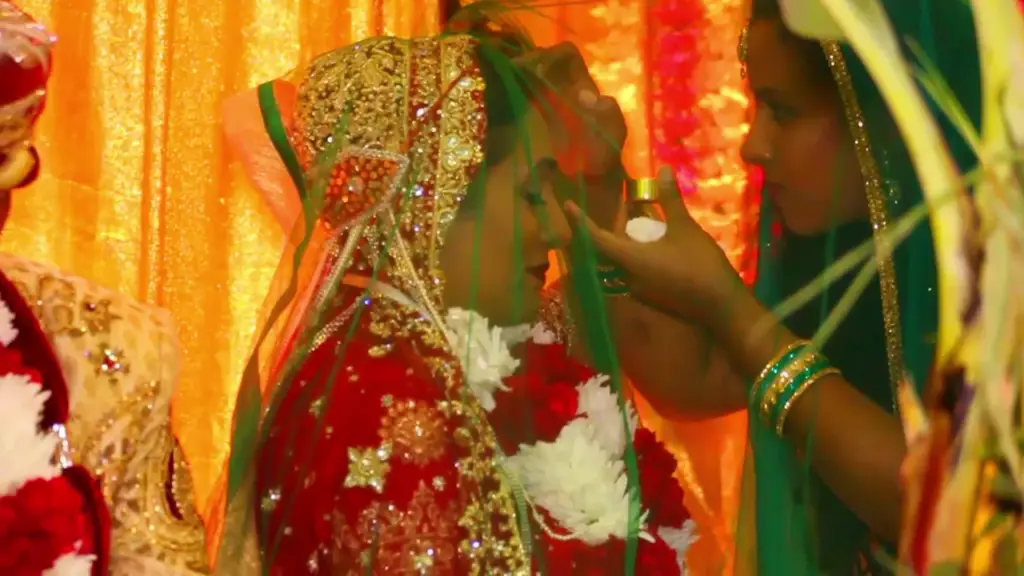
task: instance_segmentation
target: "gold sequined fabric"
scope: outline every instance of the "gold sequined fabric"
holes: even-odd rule
[[[115,575],[188,574],[207,572],[204,528],[194,510],[190,472],[173,436],[170,421],[171,398],[178,380],[180,355],[175,326],[167,311],[147,306],[52,267],[0,252],[0,267],[30,304],[51,341],[69,387],[71,411],[67,427],[71,460],[100,477],[113,522],[111,573]]]
[[[316,220],[310,247],[303,252],[304,222],[297,227],[283,260],[290,276],[292,259],[300,254],[300,290],[289,311],[283,338],[264,340],[256,349],[269,345],[270,370],[262,372],[264,404],[300,402],[305,410],[281,410],[261,423],[269,438],[260,450],[252,482],[240,490],[272,532],[286,540],[308,523],[288,515],[279,503],[320,490],[329,490],[296,514],[321,506],[330,507],[330,536],[286,545],[286,551],[268,560],[264,541],[260,563],[272,570],[289,569],[288,553],[308,544],[314,549],[305,569],[345,571],[372,555],[382,572],[417,573],[432,566],[443,574],[445,565],[465,566],[471,573],[526,573],[530,564],[519,535],[514,495],[500,473],[500,455],[494,433],[473,397],[465,393],[462,368],[450,349],[442,327],[444,278],[438,262],[445,235],[482,162],[486,119],[483,100],[484,84],[475,52],[476,40],[466,35],[409,39],[374,38],[324,54],[288,78],[273,83],[290,147],[301,165],[302,177],[296,188]],[[319,439],[319,454],[335,453],[342,479],[334,484],[328,474],[274,477],[272,470],[287,468],[301,450],[275,452],[279,435],[292,433]],[[253,528],[231,517],[246,514],[236,498],[231,501],[220,554],[244,540],[249,546],[232,553],[252,561]],[[342,406],[379,425],[365,441],[341,419],[323,426],[316,421],[322,413],[329,421]],[[366,297],[354,297],[374,283],[385,285],[402,297],[385,299],[371,289]],[[424,479],[411,498],[394,488],[410,481],[419,473]],[[380,382],[380,374],[399,365],[403,378]],[[218,571],[229,574],[233,563],[218,561]],[[365,287],[345,283],[352,277],[367,279]],[[330,373],[329,366],[338,359],[345,370]],[[312,523],[325,521],[318,508]]]
[[[483,158],[482,147],[486,121],[482,103],[484,84],[472,49],[476,41],[467,35],[408,39],[383,37],[368,40],[322,55],[300,74],[298,96],[291,140],[307,175],[309,201],[324,202],[321,214],[326,225],[336,227],[372,217],[351,263],[359,270],[367,271],[378,264],[392,285],[418,300],[439,307],[443,280],[438,269],[438,253],[446,232]],[[395,224],[399,235],[388,238]]]

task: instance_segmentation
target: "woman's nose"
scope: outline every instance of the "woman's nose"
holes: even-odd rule
[[[770,141],[767,128],[763,123],[758,120],[759,116],[755,116],[740,150],[742,158],[746,163],[764,167],[771,161],[772,155]]]

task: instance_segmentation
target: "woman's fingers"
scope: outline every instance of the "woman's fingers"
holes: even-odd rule
[[[671,168],[663,167],[659,169],[657,178],[658,188],[658,202],[664,212],[669,233],[681,226],[687,225],[691,218],[683,202],[678,184]]]
[[[568,81],[568,85],[574,87],[577,93],[583,90],[588,90],[597,94],[599,90],[587,67],[586,63],[578,47],[570,42],[563,42],[547,50],[550,64],[547,72],[551,78],[563,78]]]
[[[617,265],[627,270],[631,270],[632,266],[635,247],[633,241],[615,234],[596,225],[579,207],[575,202],[569,201],[565,203],[565,209],[577,230],[582,228],[586,229],[593,241],[596,249],[603,256]]]

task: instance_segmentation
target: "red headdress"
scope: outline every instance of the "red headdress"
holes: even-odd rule
[[[108,572],[111,522],[98,482],[83,467],[72,465],[64,428],[70,414],[69,389],[57,357],[33,309],[6,275],[0,271],[0,404],[13,411],[0,420],[0,436],[8,440],[0,448],[0,542],[0,574],[34,576],[59,565],[61,573],[87,573],[98,576]],[[29,184],[38,172],[38,159],[32,144],[32,130],[43,108],[51,61],[52,35],[12,3],[0,2],[0,101],[0,191],[5,191],[3,225],[6,215],[6,191]],[[60,461],[57,466],[48,461],[51,457]]]
[[[3,81],[0,85],[0,190],[9,190],[27,185],[38,175],[38,159],[32,144],[33,129],[45,105],[46,87],[50,75],[52,62],[51,49],[56,39],[41,25],[12,3],[0,1],[0,77]]]

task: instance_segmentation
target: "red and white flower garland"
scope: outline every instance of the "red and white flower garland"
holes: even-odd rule
[[[45,405],[50,393],[42,388],[40,374],[23,365],[20,353],[10,347],[18,336],[11,309],[0,299],[0,573],[9,576],[89,576],[95,556],[79,554],[89,529],[82,496],[66,477],[54,459],[60,440],[55,432],[39,432]]]
[[[650,431],[642,428],[632,404],[625,401],[625,416],[606,376],[597,374],[571,360],[543,326],[504,329],[490,326],[487,320],[474,312],[452,308],[446,316],[447,335],[454,354],[462,361],[467,384],[489,416],[507,455],[504,465],[510,481],[520,484],[548,538],[549,572],[569,571],[579,574],[600,574],[621,564],[626,539],[632,519],[641,527],[637,574],[687,574],[685,557],[690,545],[696,540],[695,525],[682,506],[683,492],[675,476],[676,461]],[[632,507],[624,457],[628,439],[632,441],[640,466],[641,510]],[[526,369],[513,377],[520,364],[508,348],[527,341]],[[521,432],[525,427],[532,430],[529,439]]]

